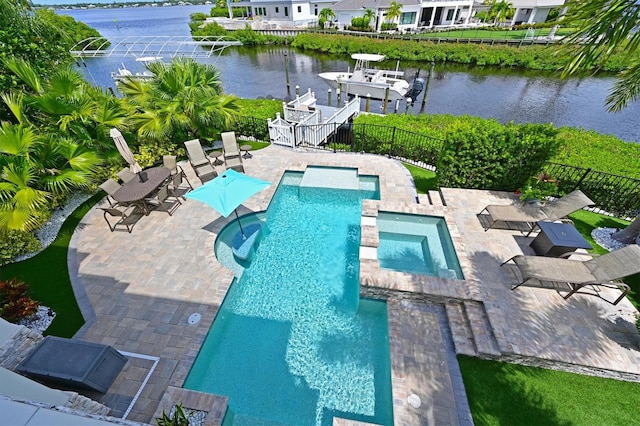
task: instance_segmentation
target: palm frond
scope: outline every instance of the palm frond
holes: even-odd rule
[[[623,71],[619,73],[618,78],[606,99],[606,103],[609,111],[613,112],[617,112],[623,109],[631,102],[637,101],[640,97],[640,60],[636,60],[633,64]]]
[[[10,69],[15,74],[30,88],[36,93],[40,93],[43,91],[43,87],[40,78],[31,65],[31,64],[22,59],[15,58],[11,57],[12,58],[4,58],[3,61],[6,67]]]
[[[24,97],[22,92],[11,92],[9,93],[3,93],[1,96],[3,101],[8,107],[20,124],[26,122],[26,118],[24,115]]]

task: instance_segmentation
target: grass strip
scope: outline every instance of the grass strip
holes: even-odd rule
[[[459,355],[458,359],[474,423],[476,426],[491,425],[560,425],[565,426],[628,425],[637,423],[637,408],[640,403],[640,384],[539,368],[486,360]]]
[[[82,204],[67,218],[61,227],[57,237],[47,248],[32,258],[19,262],[6,265],[0,269],[0,279],[7,280],[13,278],[23,281],[29,285],[29,295],[41,304],[49,307],[56,313],[56,317],[44,334],[71,338],[85,322],[77,303],[72,287],[67,266],[67,256],[69,244],[74,231],[80,221],[84,216],[98,201],[104,197],[104,193],[100,191]]]
[[[403,163],[410,173],[414,181],[416,188],[417,193],[422,194],[428,193],[429,190],[438,190],[437,181],[437,176],[435,172],[419,167],[415,166],[405,163]]]

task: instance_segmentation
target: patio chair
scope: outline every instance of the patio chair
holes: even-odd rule
[[[181,197],[186,200],[185,196],[189,191],[194,190],[192,186],[185,176],[183,171],[180,168],[180,171],[172,176],[169,184],[169,188],[172,195],[177,197]],[[187,186],[183,186],[183,182],[186,182]]]
[[[188,179],[184,171],[181,166],[177,164],[176,156],[166,155],[163,158],[163,166],[171,171],[170,174],[171,190],[177,190],[181,185],[184,180],[187,184],[190,190],[194,189],[193,188]],[[179,174],[180,178],[176,178]],[[189,191],[185,191],[185,193]]]
[[[144,200],[155,209],[165,211],[171,216],[176,209],[182,204],[177,196],[173,195],[170,190],[168,184],[165,184],[157,191],[154,197],[148,198]]]
[[[487,205],[477,216],[482,216],[484,211],[488,214],[489,219],[487,224],[481,222],[485,231],[492,228],[499,223],[506,223],[509,227],[509,223],[524,224],[528,229],[527,237],[536,227],[538,221],[555,221],[564,218],[568,215],[587,206],[595,204],[586,195],[579,190],[576,190],[558,199],[557,199],[542,207],[537,207],[529,205]]]
[[[187,152],[188,159],[198,178],[204,183],[211,180],[217,176],[217,172],[216,172],[198,139],[188,141],[184,142]]]
[[[545,288],[545,283],[551,283],[553,289],[559,284],[568,284],[569,293],[563,296],[565,300],[586,287],[590,287],[591,291],[583,291],[579,293],[594,295],[614,305],[618,303],[630,292],[630,288],[627,284],[615,281],[640,272],[640,246],[633,244],[583,262],[569,259],[519,255],[513,257],[502,263],[501,267],[511,261],[515,264],[522,278],[521,282],[512,287],[512,291],[524,284],[529,284]],[[611,288],[620,290],[622,294],[612,302],[601,296],[599,287]]]
[[[243,161],[241,157],[237,157],[227,158],[225,156],[225,162],[224,160],[225,168],[228,169],[232,169],[241,173],[244,173],[244,170]]]
[[[121,188],[120,184],[111,178],[99,185],[100,188],[107,194],[106,198],[109,205],[113,207],[119,203],[114,199],[112,197],[115,192]]]
[[[128,182],[137,177],[137,175],[133,173],[128,169],[130,168],[125,168],[118,172],[117,175],[121,180],[124,183]]]
[[[221,132],[221,137],[223,145],[224,153],[224,157],[225,159],[238,157],[242,156],[236,139],[235,132]]]
[[[116,207],[100,208],[103,212],[103,216],[109,227],[111,232],[113,232],[120,226],[124,226],[130,234],[134,226],[138,220],[144,216],[144,212],[140,210],[137,206],[131,206],[127,207],[121,206],[114,206]],[[115,218],[115,222],[112,222]],[[109,219],[111,217],[111,221]]]

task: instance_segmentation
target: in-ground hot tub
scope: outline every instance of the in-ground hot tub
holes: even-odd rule
[[[464,279],[452,241],[444,217],[385,212],[379,212],[377,219],[377,225],[379,233],[379,246],[377,252],[381,268],[419,274],[437,276],[445,278]]]

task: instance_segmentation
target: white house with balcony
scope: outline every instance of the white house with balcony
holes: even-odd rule
[[[234,8],[241,7],[247,11],[246,16],[274,24],[279,27],[296,27],[305,26],[317,23],[319,12],[324,8],[331,8],[336,0],[316,0],[312,1],[304,0],[244,0],[239,2],[234,2],[230,5]]]

